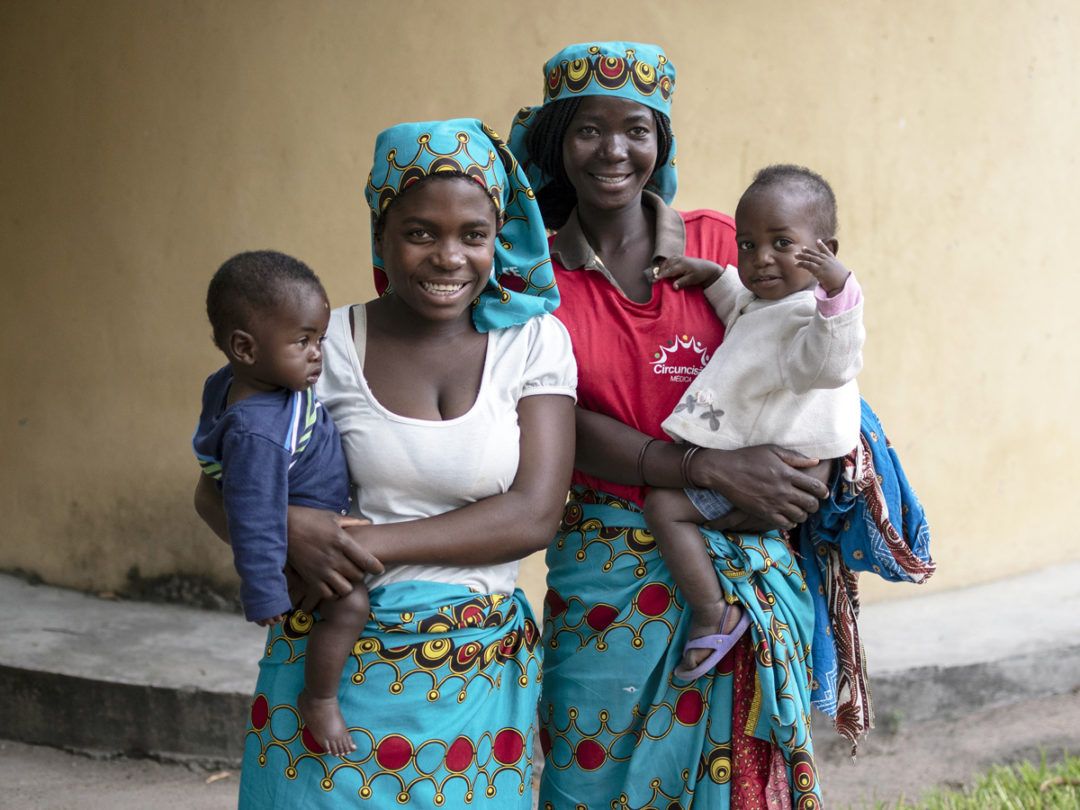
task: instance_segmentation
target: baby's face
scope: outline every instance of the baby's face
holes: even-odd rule
[[[738,249],[738,267],[740,282],[761,299],[778,300],[799,291],[813,288],[817,282],[811,273],[796,263],[795,256],[804,246],[814,246],[818,237],[814,223],[812,204],[801,190],[779,184],[766,187],[743,197],[736,210],[736,238]]]
[[[256,360],[250,370],[250,375],[271,388],[284,388],[294,391],[304,391],[316,382],[322,371],[322,344],[328,325],[330,310],[327,299],[321,291],[309,285],[297,285],[285,304],[272,313],[258,319],[251,330],[256,342]]]

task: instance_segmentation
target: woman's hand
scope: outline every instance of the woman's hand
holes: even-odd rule
[[[369,521],[347,516],[340,516],[330,511],[298,506],[288,506],[288,562],[286,572],[290,596],[294,605],[310,612],[322,599],[337,595],[346,595],[352,591],[352,581],[362,580],[365,573],[382,573],[382,563],[344,530],[349,527],[367,525]],[[229,543],[226,517],[220,492],[209,477],[200,473],[194,496],[195,508],[200,517],[224,542]]]
[[[647,444],[651,438],[613,418],[578,407],[577,412],[577,468],[589,474],[617,483],[682,489],[687,483],[683,475],[688,472],[693,486],[718,490],[734,504],[735,510],[707,525],[711,529],[757,531],[792,528],[819,509],[819,499],[828,496],[832,461],[822,462],[782,448],[768,445],[726,451],[701,448],[691,456],[689,471],[682,464],[689,446],[660,440]]]
[[[345,527],[367,525],[369,521],[339,516],[330,511],[298,506],[288,506],[288,563],[302,582],[302,587],[291,587],[290,592],[295,604],[306,611],[312,610],[321,599],[336,595],[343,596],[353,591],[352,581],[361,581],[366,573],[382,573],[383,564],[347,532]]]
[[[756,530],[777,528],[790,530],[819,509],[820,499],[829,495],[827,482],[831,473],[831,459],[824,462],[779,447],[765,445],[729,451],[703,449],[692,457],[690,474],[694,485],[717,490],[731,501],[737,509],[707,525],[712,529]]]

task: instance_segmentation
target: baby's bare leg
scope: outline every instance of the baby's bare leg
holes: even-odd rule
[[[707,550],[700,528],[705,519],[682,490],[652,489],[647,496],[644,505],[646,524],[658,542],[664,560],[676,585],[680,589],[690,608],[692,615],[689,638],[694,639],[731,631],[738,624],[743,609],[737,604],[727,605],[712,559]],[[705,649],[692,649],[686,651],[682,664],[683,668],[689,670],[699,665],[710,653]]]
[[[326,751],[336,756],[342,756],[357,749],[341,713],[337,694],[343,670],[354,644],[361,635],[368,619],[370,606],[367,590],[362,583],[354,583],[354,589],[348,596],[322,601],[318,606],[323,620],[314,623],[309,634],[305,658],[305,687],[298,697],[298,707],[304,722],[313,736]]]

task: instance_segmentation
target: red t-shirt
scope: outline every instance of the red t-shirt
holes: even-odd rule
[[[616,289],[598,270],[568,269],[552,258],[561,301],[555,314],[569,330],[578,367],[578,402],[581,407],[613,417],[649,435],[668,440],[659,425],[669,415],[694,377],[701,371],[723,338],[724,328],[699,287],[675,291],[670,281],[653,285],[651,299],[644,303],[633,302]],[[733,218],[708,209],[680,213],[686,228],[685,255],[707,259],[723,266],[737,264]],[[645,488],[609,483],[574,470],[573,482],[599,489],[642,505]]]

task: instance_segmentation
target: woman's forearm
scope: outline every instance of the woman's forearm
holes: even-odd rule
[[[200,473],[194,495],[194,506],[197,513],[207,526],[225,543],[229,543],[229,537],[226,518],[222,497],[213,480],[207,475]]]
[[[575,467],[586,474],[617,484],[654,486],[672,488],[683,487],[681,465],[687,447],[673,444],[668,438],[656,439],[609,416],[578,407],[575,412],[577,443]]]
[[[578,470],[618,484],[673,488],[696,487],[713,489],[724,495],[742,512],[769,526],[788,528],[802,521],[819,507],[819,499],[828,495],[828,489],[820,479],[827,473],[828,464],[771,445],[732,450],[694,449],[693,445],[677,444],[665,439],[655,439],[611,417],[578,408],[576,418],[578,447],[576,459]]]
[[[555,534],[562,508],[537,510],[531,498],[509,492],[484,499],[440,515],[412,521],[346,529],[365,548],[387,565],[414,564],[457,566],[485,566],[521,559],[545,547]]]

